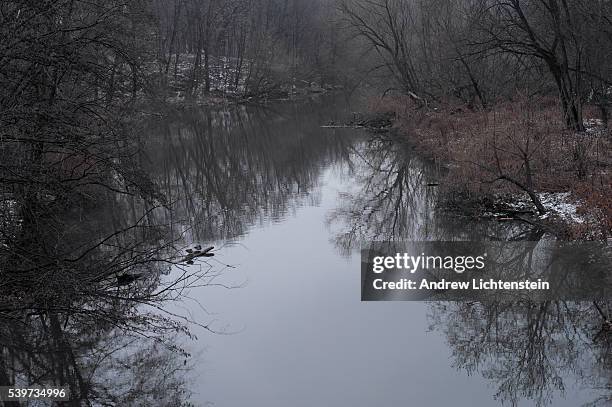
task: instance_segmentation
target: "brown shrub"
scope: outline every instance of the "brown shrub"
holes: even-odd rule
[[[395,113],[397,118],[395,126],[399,133],[409,139],[421,154],[441,163],[450,169],[444,183],[446,190],[463,196],[480,196],[495,193],[514,193],[520,189],[514,184],[496,179],[501,175],[510,176],[536,191],[545,192],[558,192],[571,191],[574,198],[581,201],[583,210],[593,214],[594,222],[600,224],[601,233],[609,237],[612,223],[610,172],[612,161],[612,143],[606,128],[578,134],[565,129],[557,102],[552,98],[524,98],[510,102],[499,103],[489,111],[473,111],[460,106],[446,104],[431,108],[419,106],[407,97],[386,97],[375,102],[371,107],[375,111],[390,111]],[[596,109],[585,109],[585,118],[596,118]]]

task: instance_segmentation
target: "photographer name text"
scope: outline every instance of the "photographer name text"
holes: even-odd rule
[[[444,279],[437,281],[422,279],[418,281],[403,278],[397,281],[385,281],[382,279],[377,279],[373,280],[373,287],[377,290],[550,290],[550,283],[539,279],[536,281],[527,280],[519,281],[508,281],[489,279],[490,280],[480,279],[473,279],[470,281],[449,281]]]
[[[391,281],[381,278],[377,278],[372,281],[373,289],[378,290],[434,290],[438,291],[455,290],[550,290],[550,283],[541,279],[533,280],[526,279],[517,281],[508,281],[497,279],[474,278],[469,281],[459,281],[441,278],[427,278],[415,279],[403,278]],[[424,253],[414,256],[407,253],[398,253],[393,256],[378,256],[373,258],[372,272],[378,275],[382,273],[402,270],[411,274],[421,271],[453,271],[459,276],[466,271],[484,271],[486,265],[487,253],[477,256],[429,256]]]

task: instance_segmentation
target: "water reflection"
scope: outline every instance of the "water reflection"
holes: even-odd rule
[[[325,215],[332,241],[341,254],[349,256],[366,241],[437,240],[477,240],[538,241],[545,238],[544,232],[526,224],[481,222],[437,211],[438,189],[434,186],[441,174],[440,169],[416,156],[410,146],[384,136],[364,136],[358,132],[321,130],[320,125],[349,113],[344,102],[324,101],[255,108],[238,107],[220,111],[211,111],[194,108],[177,111],[154,123],[151,129],[157,136],[149,146],[151,169],[176,210],[169,222],[189,240],[220,241],[237,239],[248,233],[253,227],[283,221],[305,204],[317,205],[324,171],[336,168],[332,181],[341,191],[334,209]],[[447,337],[456,368],[471,374],[477,373],[497,385],[496,400],[514,405],[525,399],[542,406],[552,403],[567,388],[567,382],[577,378],[603,397],[595,401],[603,405],[610,400],[610,340],[607,334],[596,336],[603,321],[591,303],[531,302],[500,303],[484,298],[482,303],[432,303],[430,315],[433,330]],[[535,243],[515,258],[529,262],[539,249]],[[294,230],[289,237],[301,246],[301,230]],[[274,269],[274,265],[260,264],[256,268]]]
[[[2,320],[0,326],[0,340],[2,344],[2,356],[0,360],[0,386],[25,386],[29,385],[62,386],[70,389],[70,401],[58,404],[70,406],[94,405],[149,406],[184,406],[189,398],[186,376],[187,367],[185,356],[154,338],[148,338],[131,331],[116,327],[114,320],[92,319],[87,315],[76,316],[60,312],[53,312],[36,315],[24,314],[18,319]],[[4,402],[4,406],[19,406],[19,403]]]
[[[33,149],[25,143],[5,143],[1,146],[0,191],[0,386],[68,386],[73,399],[63,405],[164,405],[171,406],[184,405],[189,397],[184,376],[186,355],[177,345],[175,337],[189,335],[189,320],[164,311],[168,304],[179,299],[190,286],[207,284],[218,269],[202,263],[170,280],[167,276],[180,257],[183,242],[167,218],[167,203],[137,164],[139,148],[129,140],[104,134],[87,145],[78,138],[40,140]],[[3,405],[20,405],[6,401]]]
[[[2,232],[20,235],[8,246],[0,239],[0,267],[12,267],[19,272],[4,276],[0,308],[0,385],[19,383],[67,385],[83,402],[95,405],[184,405],[189,402],[188,355],[177,346],[177,334],[190,335],[174,314],[163,313],[167,303],[179,297],[192,280],[203,286],[219,275],[218,263],[200,263],[190,267],[178,264],[186,244],[238,240],[257,228],[261,239],[267,224],[286,222],[304,206],[317,206],[323,193],[334,193],[335,201],[321,218],[313,212],[286,235],[273,235],[268,245],[285,238],[282,247],[296,258],[304,253],[303,243],[315,239],[318,252],[325,252],[328,237],[332,242],[329,256],[345,255],[350,259],[362,242],[414,240],[542,240],[544,233],[527,225],[475,221],[437,211],[438,189],[439,169],[415,155],[411,147],[389,137],[364,135],[361,131],[320,129],[320,125],[332,120],[339,122],[359,108],[333,98],[327,100],[214,110],[192,107],[178,108],[148,122],[146,129],[146,154],[138,156],[166,197],[144,200],[99,193],[77,210],[60,215],[38,211],[37,223],[18,225],[8,205],[2,205]],[[429,316],[432,329],[447,339],[456,369],[481,376],[496,385],[496,399],[512,405],[528,399],[539,405],[551,404],[576,376],[603,404],[610,402],[612,371],[609,333],[601,332],[603,315],[610,316],[611,304],[580,303],[515,301],[502,304],[485,298],[479,303],[432,303]],[[319,285],[304,296],[310,282],[326,282],[331,270],[301,270],[312,275],[287,278],[287,270],[276,256],[275,248],[259,258],[256,270],[265,270],[270,285],[299,279],[303,296],[290,295],[292,287],[274,286],[280,302],[297,298],[298,304],[264,304],[267,298],[256,297],[249,307],[270,310],[271,319],[283,310],[310,318],[325,316],[329,333],[343,337],[346,344],[306,328],[302,337],[324,344],[335,356],[336,346],[364,349],[357,340],[361,335],[381,343],[391,343],[378,310],[350,305],[358,292],[341,294]],[[276,349],[285,345],[264,335],[283,337],[264,312],[257,313],[257,323],[269,328],[261,339]],[[327,235],[304,236],[304,222],[318,221],[328,223]],[[301,374],[305,378],[320,371],[322,364],[304,363],[304,372],[283,371],[281,375]],[[322,293],[338,298],[322,305],[335,312],[306,303]],[[378,332],[363,333],[362,315],[382,324]],[[538,249],[535,245],[517,256],[527,262]],[[57,270],[76,272],[73,279],[57,279]],[[398,324],[404,310],[385,308],[396,316],[389,324]],[[338,287],[347,285],[347,275],[334,274]],[[331,261],[320,253],[321,262],[306,262],[314,268]],[[123,286],[119,277],[127,274],[138,278]],[[453,375],[438,368],[442,382]],[[421,338],[420,346],[427,352],[429,344]],[[285,339],[297,341],[292,330]],[[178,278],[166,279],[171,269]],[[345,352],[347,358],[357,355]]]
[[[496,385],[495,399],[515,406],[523,399],[533,400],[538,406],[550,405],[556,392],[564,393],[569,377],[575,377],[584,386],[593,389],[594,399],[592,405],[608,405],[612,400],[612,339],[609,334],[599,335],[602,325],[602,317],[593,303],[576,303],[557,301],[536,302],[522,301],[504,303],[485,301],[468,303],[432,303],[430,317],[432,329],[443,332],[452,350],[454,366],[470,374],[477,373]],[[612,309],[610,303],[600,304],[609,314]]]
[[[349,254],[362,243],[368,241],[391,241],[405,239],[419,239],[428,234],[436,201],[436,193],[434,188],[428,187],[427,183],[436,179],[434,168],[418,158],[408,147],[385,136],[373,136],[366,142],[355,145],[348,164],[356,184],[353,190],[344,192],[341,196],[340,205],[329,217],[328,221],[333,228],[339,230],[334,239],[335,243],[344,254]]]
[[[418,156],[409,144],[390,136],[372,135],[367,141],[354,144],[351,152],[344,164],[351,176],[351,184],[340,195],[337,208],[329,214],[327,221],[333,230],[333,242],[345,256],[369,242],[392,242],[416,240],[437,240],[441,241],[456,240],[539,240],[544,232],[527,224],[487,222],[466,218],[459,213],[451,214],[437,210],[440,199],[437,184],[444,171],[433,163],[427,161]]]
[[[185,321],[162,311],[165,305],[181,297],[182,291],[197,281],[206,283],[208,269],[188,270],[178,279],[171,281],[165,279],[177,253],[169,228],[160,221],[163,210],[134,196],[119,197],[95,189],[88,192],[97,198],[96,202],[73,211],[44,209],[41,204],[29,222],[16,215],[16,227],[9,229],[13,235],[3,241],[0,259],[0,386],[64,386],[70,388],[71,400],[62,405],[91,405],[184,406],[189,396],[184,373],[187,368],[186,355],[175,343],[176,334],[189,335]],[[21,404],[4,402],[8,406]]]
[[[455,367],[470,375],[477,373],[496,385],[495,399],[505,404],[517,405],[523,400],[530,400],[538,406],[550,405],[575,377],[594,394],[592,405],[608,405],[612,400],[612,343],[608,320],[612,310],[610,303],[598,303],[603,310],[597,311],[597,303],[581,302],[537,302],[526,300],[503,303],[484,296],[481,302],[457,303],[445,302],[431,303],[430,317],[432,329],[445,335],[452,350]],[[389,138],[374,136],[366,142],[355,145],[348,166],[354,175],[354,183],[340,196],[338,207],[328,216],[328,221],[334,228],[333,241],[342,254],[349,255],[368,241],[395,242],[415,240],[467,240],[525,242],[521,250],[502,260],[508,270],[523,270],[525,275],[511,274],[513,279],[528,278],[537,258],[550,258],[549,245],[541,239],[549,239],[542,230],[526,224],[473,221],[456,214],[437,213],[438,191],[433,185],[441,173],[438,168],[416,156],[408,145]],[[580,286],[583,281],[573,281],[572,287]]]
[[[347,157],[354,137],[348,132],[322,130],[319,125],[347,108],[323,109],[319,103],[303,102],[298,104],[256,108],[234,107],[219,111],[194,108],[171,113],[168,117],[154,125],[157,129],[156,144],[151,146],[150,161],[164,192],[170,201],[175,203],[174,221],[194,228],[189,231],[194,240],[224,240],[243,236],[251,225],[279,221],[305,203],[315,203],[317,199],[316,188],[322,169]]]

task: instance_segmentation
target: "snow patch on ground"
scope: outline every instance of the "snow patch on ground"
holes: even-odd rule
[[[560,193],[540,193],[539,197],[544,207],[547,209],[548,213],[542,216],[541,218],[545,218],[553,214],[569,222],[576,223],[584,223],[585,221],[584,217],[577,213],[577,208],[579,203],[571,198],[571,192],[562,192]]]
[[[578,213],[579,202],[572,198],[570,192],[557,192],[553,193],[547,192],[540,192],[538,196],[547,213],[538,217],[541,219],[547,219],[552,217],[556,217],[570,223],[577,223],[582,224],[587,220],[584,215]],[[506,195],[497,197],[497,201],[500,202],[500,206],[507,209],[500,212],[486,212],[483,216],[497,218],[512,215],[509,211],[536,214],[537,212],[533,203],[527,194],[517,194],[510,197]]]
[[[585,131],[587,135],[596,136],[604,134],[607,130],[602,120],[600,119],[591,118],[584,120]]]

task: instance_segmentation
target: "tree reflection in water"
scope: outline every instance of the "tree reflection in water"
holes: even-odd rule
[[[205,285],[219,275],[219,263],[183,267],[178,264],[185,242],[238,239],[257,223],[277,221],[303,204],[317,199],[322,169],[341,164],[357,185],[340,196],[339,205],[328,218],[338,249],[346,255],[367,241],[504,239],[538,241],[543,233],[524,225],[476,222],[435,212],[438,189],[426,185],[438,179],[438,169],[418,158],[409,147],[377,135],[366,142],[353,132],[321,130],[319,126],[338,113],[309,102],[276,107],[251,108],[236,107],[220,111],[191,108],[175,111],[149,122],[146,154],[135,155],[167,198],[163,203],[159,196],[138,197],[88,189],[82,192],[84,204],[74,210],[52,210],[44,195],[26,207],[36,221],[19,224],[19,218],[7,204],[0,215],[0,270],[5,270],[0,288],[0,385],[25,384],[66,385],[77,398],[66,405],[187,405],[189,397],[186,375],[188,355],[177,346],[177,335],[189,335],[185,320],[164,310],[168,302],[179,299],[192,284]],[[602,320],[592,304],[515,302],[503,304],[485,300],[480,303],[438,303],[431,306],[432,327],[446,334],[458,368],[481,373],[498,385],[497,399],[515,404],[524,397],[546,405],[554,392],[564,390],[568,374],[579,376],[585,385],[601,389],[601,405],[610,401],[611,365],[609,335],[594,336]],[[139,276],[129,284],[119,284],[121,275]],[[599,304],[610,315],[610,304]]]
[[[444,332],[452,352],[454,365],[470,374],[479,373],[496,385],[495,399],[515,405],[522,399],[534,400],[538,406],[549,405],[555,392],[563,393],[567,385],[567,377],[575,376],[583,386],[587,386],[602,395],[593,401],[593,405],[608,405],[612,400],[612,341],[610,335],[597,335],[602,323],[601,317],[592,303],[583,303],[556,301],[539,302],[521,301],[506,303],[486,301],[469,303],[432,303],[430,317],[432,329]],[[609,312],[612,308],[608,302],[605,307]]]
[[[189,286],[205,284],[219,271],[202,263],[191,270],[178,265],[176,243],[167,232],[168,226],[161,223],[156,209],[142,205],[138,199],[102,200],[92,208],[84,209],[78,220],[67,214],[54,213],[53,217],[36,219],[36,247],[22,246],[11,251],[13,241],[5,245],[7,255],[0,259],[12,268],[3,268],[0,290],[0,386],[68,386],[73,397],[64,405],[156,405],[176,406],[185,405],[188,395],[183,374],[187,368],[187,354],[175,344],[176,335],[189,335],[187,319],[163,310],[168,303],[180,299]],[[16,250],[20,253],[35,252],[27,262],[14,261]],[[16,234],[35,235],[23,226],[14,229]],[[171,279],[166,277],[173,265],[179,271]]]
[[[63,405],[91,405],[176,406],[187,405],[189,396],[185,374],[189,367],[188,354],[177,345],[177,338],[190,336],[188,326],[199,322],[168,312],[166,307],[174,301],[180,300],[191,287],[209,284],[221,270],[203,262],[190,268],[181,265],[180,239],[171,232],[171,226],[163,222],[166,209],[149,204],[134,196],[118,198],[93,189],[98,199],[94,205],[82,208],[77,218],[70,212],[53,211],[51,216],[36,216],[36,222],[29,225],[18,224],[12,230],[15,237],[5,243],[0,258],[2,282],[0,286],[0,386],[66,386],[70,388],[71,400]],[[23,254],[32,253],[27,261],[16,261]]]
[[[334,233],[333,241],[341,253],[348,254],[370,241],[389,242],[398,242],[404,240],[467,240],[496,239],[502,236],[508,239],[524,239],[527,235],[537,240],[542,233],[528,225],[519,225],[512,223],[478,222],[455,214],[450,215],[436,209],[439,199],[438,190],[435,186],[443,171],[435,165],[420,158],[409,145],[390,137],[375,135],[367,141],[355,145],[346,165],[356,183],[354,188],[341,194],[338,207],[328,216],[328,222]]]
[[[37,315],[23,315],[21,319],[4,320],[0,328],[0,338],[3,350],[0,362],[0,385],[27,385],[64,386],[70,389],[71,400],[62,404],[75,406],[88,405],[175,406],[187,405],[186,401],[189,396],[185,374],[188,368],[185,357],[155,338],[148,338],[131,331],[115,326],[115,322],[70,315],[63,312],[50,312]]]
[[[429,317],[432,329],[444,333],[452,351],[454,366],[470,374],[479,373],[496,385],[495,399],[510,405],[518,405],[522,399],[530,399],[539,406],[549,405],[555,394],[564,392],[570,377],[577,377],[579,385],[591,387],[600,396],[594,399],[592,405],[609,405],[612,401],[612,339],[609,332],[602,332],[603,320],[594,303],[554,301],[536,302],[526,300],[501,302],[485,296],[478,302],[431,302]],[[341,195],[340,205],[329,217],[330,226],[335,227],[334,241],[341,253],[348,254],[370,241],[394,242],[416,240],[530,241],[520,253],[513,253],[508,260],[514,264],[523,264],[527,273],[530,263],[548,246],[536,244],[545,237],[544,232],[525,224],[473,221],[457,216],[438,213],[433,217],[438,199],[437,190],[426,186],[439,175],[436,168],[415,156],[408,146],[377,136],[356,146],[349,165],[358,181],[358,187]],[[612,314],[612,304],[598,302],[607,318]]]
[[[358,187],[354,190],[343,192],[340,198],[341,206],[331,213],[328,220],[333,229],[339,229],[334,238],[335,243],[342,253],[347,254],[368,240],[387,241],[416,238],[425,235],[432,220],[432,213],[435,202],[435,189],[426,187],[427,182],[434,179],[433,168],[417,158],[407,146],[397,143],[382,136],[374,136],[366,142],[355,145],[348,165],[357,182]]]
[[[130,152],[135,168],[152,164],[147,176],[140,177],[140,190],[118,191],[110,188],[80,187],[64,191],[61,200],[75,205],[58,206],[59,198],[47,203],[45,195],[25,195],[29,200],[3,205],[0,217],[0,269],[3,279],[0,289],[0,385],[62,385],[71,388],[72,399],[67,405],[89,405],[178,406],[188,404],[186,373],[189,355],[179,347],[180,337],[189,336],[188,325],[197,324],[212,331],[203,321],[196,321],[168,312],[168,304],[184,297],[190,287],[210,284],[224,268],[212,258],[210,264],[201,261],[190,268],[180,264],[186,243],[237,238],[254,223],[278,220],[315,195],[322,168],[346,155],[350,140],[321,130],[319,125],[330,117],[317,105],[299,104],[288,104],[279,110],[234,108],[221,111],[187,109],[169,114],[147,126],[147,152]],[[103,174],[94,173],[96,183],[115,187],[112,170]]]
[[[189,109],[172,113],[152,126],[157,135],[150,149],[151,171],[156,174],[164,192],[175,205],[171,223],[192,226],[188,233],[196,240],[231,240],[244,235],[253,224],[278,221],[302,205],[318,199],[318,182],[323,168],[346,158],[354,138],[350,132],[332,131],[319,128],[335,114],[334,107],[325,109],[317,102],[303,101],[299,103],[267,107],[234,107],[224,110]]]

